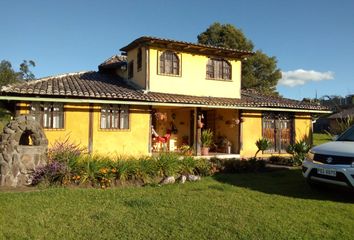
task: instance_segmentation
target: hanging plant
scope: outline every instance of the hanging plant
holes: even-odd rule
[[[167,120],[167,113],[157,112],[155,113],[154,114],[155,118],[160,121],[164,121]]]

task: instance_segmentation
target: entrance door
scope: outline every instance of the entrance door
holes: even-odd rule
[[[280,153],[282,152],[286,152],[287,147],[292,144],[293,136],[293,119],[291,115],[287,114],[281,114],[269,113],[263,115],[263,137],[267,139],[271,142],[271,148],[267,152],[276,152]]]

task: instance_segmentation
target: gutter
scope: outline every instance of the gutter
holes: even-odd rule
[[[30,97],[6,96],[0,96],[0,100],[17,101],[22,101],[45,102],[49,102],[72,103],[77,103],[100,104],[127,104],[131,105],[154,106],[179,107],[197,107],[210,108],[231,109],[250,110],[267,111],[290,112],[315,113],[324,114],[328,113],[332,113],[332,111],[324,110],[319,110],[297,109],[278,108],[260,107],[241,107],[231,106],[217,105],[195,104],[168,103],[160,102],[133,101],[117,100],[88,99],[63,98],[52,98]]]

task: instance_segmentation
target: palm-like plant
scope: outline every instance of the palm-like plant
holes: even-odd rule
[[[207,130],[203,130],[201,134],[201,141],[202,147],[209,148],[213,143],[213,132],[209,129],[205,129]]]
[[[267,150],[271,145],[270,141],[269,140],[265,138],[262,138],[256,141],[256,145],[258,149],[256,153],[255,154],[255,158],[256,158],[258,153],[259,153],[261,150],[263,154],[263,151]]]
[[[299,141],[294,144],[288,146],[287,151],[288,153],[293,155],[293,160],[295,165],[300,165],[303,161],[304,160],[306,155],[309,151],[311,147],[306,141],[302,140],[300,141]]]

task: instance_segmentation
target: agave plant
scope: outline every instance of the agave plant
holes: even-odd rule
[[[304,160],[306,155],[309,151],[311,147],[306,141],[302,140],[300,141],[299,141],[294,144],[288,146],[287,151],[288,153],[293,155],[294,166],[295,165],[300,165]]]
[[[264,151],[268,149],[271,145],[270,141],[269,140],[265,138],[262,138],[256,141],[256,145],[258,149],[256,153],[255,154],[255,158],[256,158],[258,153],[261,151],[263,152]]]

